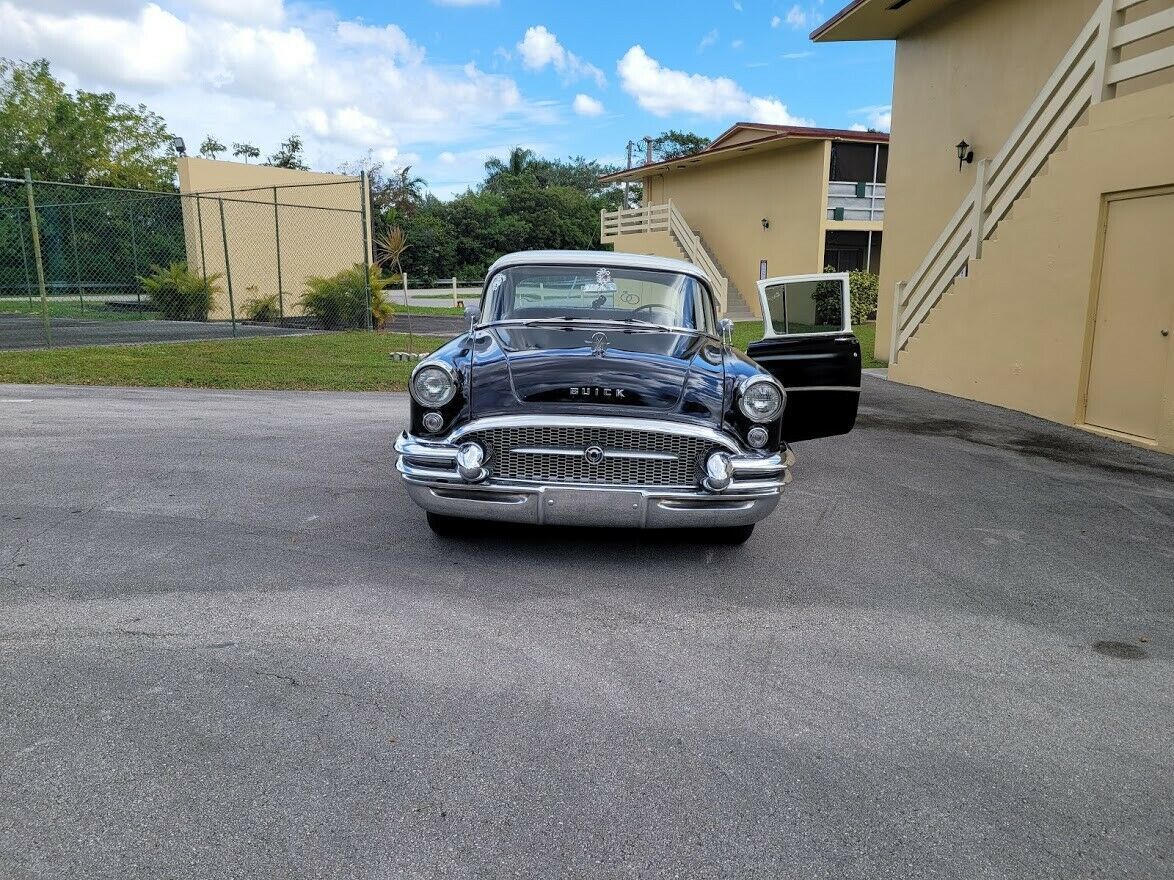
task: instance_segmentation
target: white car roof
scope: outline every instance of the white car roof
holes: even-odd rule
[[[618,252],[579,250],[534,250],[514,252],[503,256],[493,263],[488,271],[487,276],[505,267],[533,265],[617,267],[665,271],[691,275],[706,281],[712,288],[712,281],[702,269],[687,261],[656,256]]]

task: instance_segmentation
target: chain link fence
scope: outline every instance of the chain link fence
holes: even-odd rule
[[[194,194],[162,193],[0,178],[0,348],[217,338],[345,329],[372,329],[381,325],[382,282],[374,269],[365,179],[345,178],[335,182],[262,187]]]

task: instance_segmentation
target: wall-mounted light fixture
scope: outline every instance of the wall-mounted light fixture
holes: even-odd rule
[[[959,171],[961,171],[963,164],[969,164],[974,162],[974,153],[969,144],[963,139],[956,147],[959,164]]]
[[[186,148],[185,143],[182,137],[177,136],[172,138],[171,145],[179,157],[185,156],[186,152]]]
[[[762,218],[761,223],[764,230],[768,229],[770,224],[769,219],[765,218]]]

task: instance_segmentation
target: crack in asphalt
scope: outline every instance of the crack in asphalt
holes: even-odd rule
[[[300,686],[300,681],[292,676],[274,672],[259,670],[253,670],[254,674],[263,676],[276,678],[287,682],[292,686]]]

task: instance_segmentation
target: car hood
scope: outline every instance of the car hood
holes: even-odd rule
[[[537,327],[497,326],[479,336],[473,368],[472,410],[478,416],[510,412],[607,410],[615,414],[670,413],[712,416],[720,425],[722,402],[722,364],[720,347],[712,339],[695,334],[667,331],[657,332],[598,326],[558,325]]]

